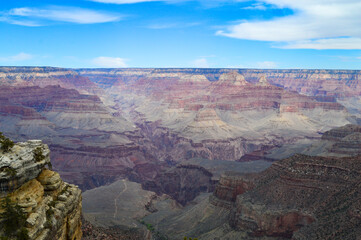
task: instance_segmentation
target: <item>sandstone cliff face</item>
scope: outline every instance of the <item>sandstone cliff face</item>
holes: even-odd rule
[[[2,203],[7,196],[13,204],[17,204],[25,214],[26,222],[25,226],[30,240],[48,240],[52,239],[71,240],[80,240],[82,236],[81,227],[81,210],[82,206],[81,199],[81,191],[77,186],[63,182],[58,173],[45,168],[46,165],[51,166],[49,156],[50,152],[48,147],[39,140],[34,140],[26,142],[18,143],[7,153],[0,153],[0,191],[0,200]],[[41,155],[37,156],[34,153],[35,150],[40,151]],[[4,223],[5,219],[0,219],[0,225]],[[0,235],[4,235],[3,230],[0,230]],[[0,209],[0,212],[4,212],[4,209]]]

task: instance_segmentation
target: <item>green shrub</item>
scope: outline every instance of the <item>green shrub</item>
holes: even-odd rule
[[[46,210],[46,216],[49,220],[54,214],[54,210],[52,208],[48,208],[50,209]]]
[[[47,211],[46,209],[46,220],[45,227],[50,228],[51,228],[52,222],[51,223],[51,218],[52,218],[55,212],[54,211],[51,206]],[[55,206],[55,203],[54,204]]]
[[[17,240],[29,240],[30,238],[28,234],[28,230],[24,227],[23,227],[18,231],[17,236]]]
[[[1,149],[4,153],[9,152],[10,149],[14,146],[14,142],[10,140],[11,139],[4,137],[3,134],[1,139],[0,137]]]
[[[49,170],[52,170],[52,165],[50,161],[47,165]]]
[[[38,147],[34,149],[33,152],[33,156],[36,162],[39,162],[45,159],[45,155],[44,157],[41,147]]]
[[[70,185],[66,185],[59,194],[60,195],[65,194],[63,193],[67,192],[70,187]]]
[[[12,177],[16,176],[16,172],[17,173],[15,169],[8,167],[7,166],[4,170],[8,175]]]
[[[0,133],[0,141],[4,139],[5,139],[5,137],[1,131]]]
[[[4,219],[3,223],[3,227],[5,235],[4,237],[10,237],[8,238],[16,237],[16,239],[25,240],[29,239],[28,233],[26,228],[25,227],[26,219],[27,219],[26,215],[18,204],[16,204],[12,203],[10,197],[8,196],[2,201],[1,206],[4,210],[4,211],[0,216],[3,220]]]
[[[151,224],[147,223],[145,224],[148,230],[152,232],[155,230],[153,226]]]

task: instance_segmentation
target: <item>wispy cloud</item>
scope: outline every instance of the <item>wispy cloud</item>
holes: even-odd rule
[[[262,3],[254,3],[256,4],[252,4],[251,6],[244,7],[241,9],[250,10],[261,10],[263,11],[267,9],[267,7]]]
[[[0,62],[8,62],[12,63],[15,62],[19,62],[33,59],[34,57],[33,55],[21,52],[22,53],[17,54],[17,55],[2,57],[0,57]]]
[[[11,24],[21,25],[26,26],[38,26],[47,25],[51,22],[61,22],[81,24],[88,24],[101,23],[112,22],[120,20],[122,16],[114,14],[103,12],[87,9],[70,7],[51,6],[53,7],[41,8],[30,8],[26,7],[20,8],[14,8],[6,12],[3,12],[0,17],[0,21],[7,22]]]
[[[192,67],[199,68],[209,68],[210,66],[210,64],[209,64],[207,59],[205,58],[198,58],[191,62]]]
[[[98,67],[111,68],[122,68],[127,67],[126,61],[128,60],[122,58],[116,57],[106,57],[102,56],[100,57],[94,58],[92,61],[93,64]]]
[[[278,8],[289,8],[293,10],[293,15],[268,20],[258,21],[244,21],[240,23],[229,26],[223,30],[217,32],[217,34],[229,37],[249,40],[268,41],[279,44],[273,45],[281,48],[320,49],[361,49],[361,27],[361,20],[360,16],[361,8],[361,2],[356,0],[305,0],[301,1],[289,0],[260,0],[259,2],[272,5]]]

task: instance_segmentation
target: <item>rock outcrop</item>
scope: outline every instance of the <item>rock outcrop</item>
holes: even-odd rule
[[[259,82],[255,84],[258,86],[271,86],[271,85],[267,80],[265,76],[264,75],[260,77],[258,81]]]
[[[229,224],[238,231],[247,232],[250,237],[260,237],[264,236],[299,239],[355,239],[360,232],[361,220],[359,213],[361,205],[360,197],[361,165],[360,156],[343,158],[336,158],[314,157],[303,155],[296,155],[290,158],[275,162],[270,168],[259,174],[243,175],[227,174],[223,175],[213,195],[210,199],[214,205],[232,209],[229,220]]]
[[[33,140],[25,142],[18,143],[11,148],[9,152],[0,152],[0,187],[0,200],[3,204],[0,208],[0,212],[3,213],[7,210],[5,207],[5,201],[9,200],[13,206],[18,206],[25,220],[25,224],[22,228],[30,240],[48,240],[52,239],[67,240],[80,240],[82,236],[81,225],[81,216],[82,202],[81,191],[77,186],[63,182],[58,173],[46,168],[46,166],[51,167],[50,158],[49,156],[50,152],[48,146],[43,144],[40,140]],[[4,218],[0,218],[0,225],[6,226],[8,219]],[[1,236],[5,235],[3,226],[0,231]]]
[[[314,142],[301,151],[302,154],[316,156],[334,156],[341,157],[352,156],[356,156],[361,154],[361,128],[359,125],[349,124],[344,126],[336,128],[330,130],[325,132],[320,140]],[[288,148],[285,146],[281,148]]]
[[[184,205],[192,200],[202,192],[212,192],[215,184],[215,181],[212,180],[212,174],[201,166],[189,165],[180,165],[173,169],[160,173],[155,176],[153,180],[147,181],[143,183],[143,187],[148,190],[155,192],[159,194],[164,193],[172,197],[180,203]]]

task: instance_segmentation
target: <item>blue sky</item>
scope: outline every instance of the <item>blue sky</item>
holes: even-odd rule
[[[361,69],[361,0],[262,0],[257,1],[237,0],[165,0],[161,1],[147,0],[16,0],[0,2],[0,66],[35,66],[80,67],[215,67],[238,68],[311,68],[334,69]]]

